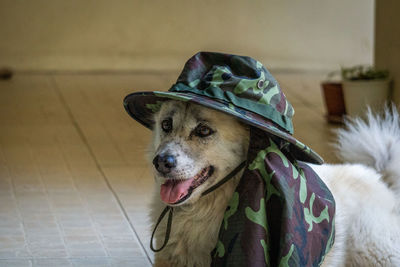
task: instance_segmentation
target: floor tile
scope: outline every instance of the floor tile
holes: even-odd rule
[[[31,261],[29,260],[12,260],[6,259],[8,260],[0,259],[0,267],[31,267],[32,265]]]
[[[32,265],[34,267],[71,267],[73,266],[72,262],[68,259],[63,259],[57,258],[59,259],[34,259]]]

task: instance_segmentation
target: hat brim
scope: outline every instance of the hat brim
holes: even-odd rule
[[[190,102],[204,106],[234,116],[245,123],[251,125],[289,142],[289,149],[295,158],[299,160],[316,164],[322,164],[323,160],[319,155],[307,146],[293,137],[292,135],[274,125],[274,123],[255,113],[236,107],[232,104],[219,101],[203,96],[190,93],[151,91],[153,92],[138,92],[130,94],[123,99],[124,106],[129,115],[147,128],[152,129],[154,124],[153,115],[160,109],[162,102],[169,100],[177,100],[186,102]]]

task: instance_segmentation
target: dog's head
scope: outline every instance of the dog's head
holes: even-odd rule
[[[174,206],[195,202],[205,190],[222,179],[246,159],[249,137],[249,131],[248,127],[231,116],[194,104],[177,101],[167,101],[162,106],[160,110],[155,116],[155,124],[153,134],[153,143],[150,154],[152,161],[156,181],[160,186],[160,196],[162,201],[169,205]]]

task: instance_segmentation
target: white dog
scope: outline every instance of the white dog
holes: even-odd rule
[[[242,174],[242,171],[229,181],[211,193],[201,197],[203,192],[220,181],[238,165],[245,160],[249,141],[249,127],[231,116],[194,104],[176,101],[166,101],[155,116],[155,124],[151,149],[149,156],[153,164],[156,186],[151,216],[155,225],[166,204],[174,207],[173,223],[168,241],[164,249],[156,253],[155,266],[210,266],[210,253],[216,244],[223,215],[229,201]],[[387,110],[384,116],[374,116],[369,112],[367,122],[357,120],[348,124],[348,129],[339,131],[338,148],[340,157],[348,164],[336,165],[310,165],[328,186],[336,200],[336,233],[334,245],[321,266],[400,266],[400,186],[400,129],[398,113],[394,110]],[[163,220],[155,232],[156,248],[162,247],[167,231],[167,220]]]

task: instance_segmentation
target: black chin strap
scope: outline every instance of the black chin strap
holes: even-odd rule
[[[171,230],[173,213],[173,207],[167,205],[160,215],[157,221],[154,229],[152,233],[150,243],[150,247],[153,252],[158,252],[162,250],[167,244],[169,240]],[[167,227],[164,241],[161,247],[157,249],[154,248],[153,243],[154,236],[157,229],[160,223],[163,219],[167,213],[169,211],[168,219],[167,223]],[[246,161],[244,161],[225,177],[220,181],[203,192],[201,196],[204,196],[210,193],[218,188],[234,177],[241,169],[245,167],[246,163]]]

